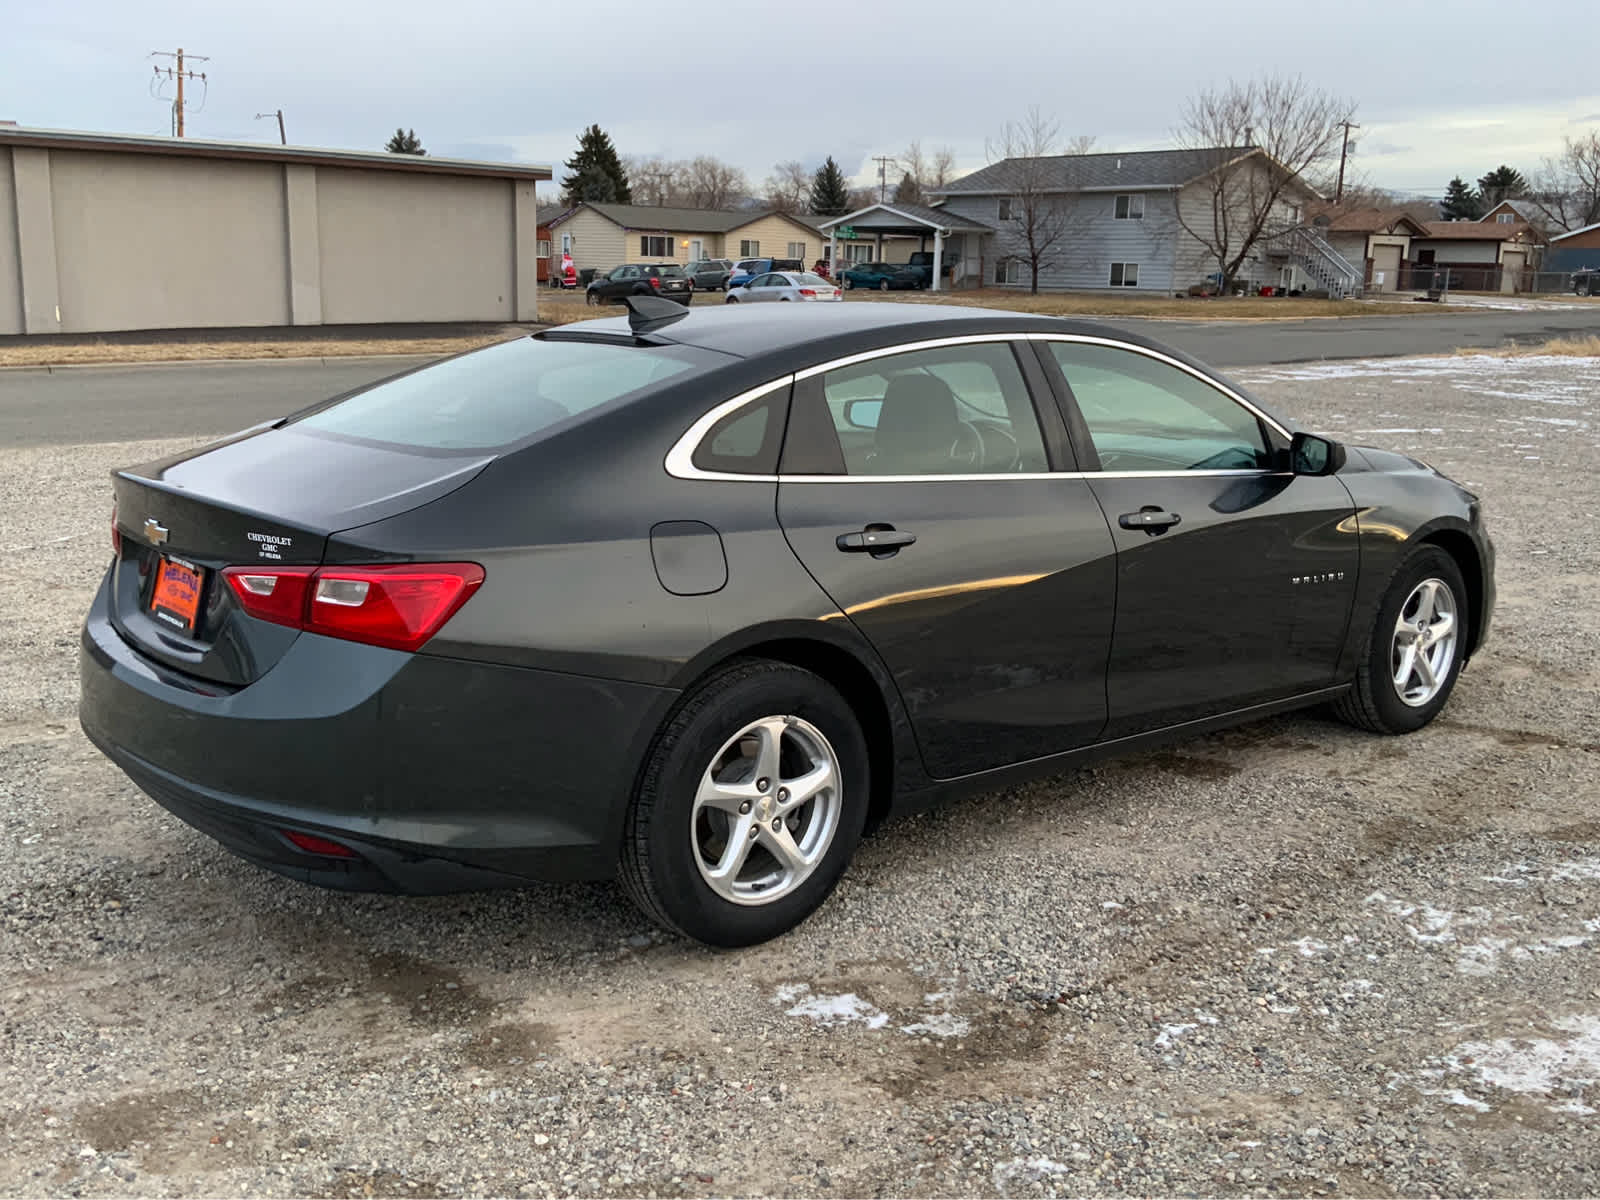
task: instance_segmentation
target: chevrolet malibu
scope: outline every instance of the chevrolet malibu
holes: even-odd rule
[[[653,297],[627,298],[630,315],[549,330],[437,363],[176,456],[114,473],[113,559],[83,628],[81,721],[90,738],[159,804],[259,866],[326,887],[426,892],[617,876],[645,912],[668,927],[717,946],[752,944],[790,929],[825,902],[869,823],[935,799],[1318,703],[1373,733],[1407,734],[1434,719],[1490,626],[1494,557],[1475,496],[1415,459],[1313,436],[1198,361],[1139,336],[1096,325],[983,310],[903,305],[693,310]]]

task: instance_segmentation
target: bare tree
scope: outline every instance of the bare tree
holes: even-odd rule
[[[1202,175],[1197,183],[1205,202],[1196,206],[1178,205],[1179,222],[1217,266],[1225,287],[1230,286],[1246,260],[1259,245],[1283,234],[1300,223],[1299,206],[1294,203],[1293,187],[1303,177],[1326,168],[1340,149],[1343,126],[1354,114],[1354,105],[1346,99],[1309,87],[1300,78],[1267,77],[1244,83],[1230,81],[1222,90],[1206,90],[1188,102],[1174,139],[1184,148],[1198,152]]]
[[[813,174],[798,159],[775,164],[772,174],[767,177],[764,186],[764,200],[769,207],[776,211],[788,214],[803,213],[807,210]]]
[[[1546,159],[1542,169],[1535,177],[1530,201],[1550,225],[1568,233],[1600,222],[1600,128],[1576,138],[1567,138],[1562,154],[1554,159]]]
[[[1061,151],[1062,154],[1078,156],[1090,154],[1097,140],[1096,135],[1086,135],[1080,134],[1067,139]]]
[[[682,173],[680,201],[691,207],[706,209],[728,208],[749,195],[750,189],[747,178],[742,170],[710,156],[699,156],[687,163]]]
[[[636,204],[661,206],[675,203],[679,189],[678,181],[684,164],[668,160],[659,155],[643,156],[623,156],[623,163]]]
[[[849,194],[849,212],[855,212],[879,203],[879,194],[876,186],[862,188],[851,188]]]
[[[955,155],[950,147],[941,147],[925,152],[919,140],[913,140],[896,160],[903,173],[895,194],[896,199],[906,203],[924,203],[930,194],[938,194],[953,179],[955,168]]]
[[[1059,153],[1059,123],[1048,118],[1034,105],[1021,120],[1006,123],[999,136],[986,145],[990,162],[1005,165],[1004,179],[1011,195],[1003,202],[1002,240],[1015,256],[1027,261],[1031,274],[1031,293],[1038,293],[1040,270],[1056,264],[1058,245],[1067,229],[1069,213],[1066,197],[1052,181],[1052,165],[1045,160]]]

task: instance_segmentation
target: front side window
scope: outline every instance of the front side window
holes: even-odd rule
[[[863,476],[981,474],[1048,471],[1043,439],[1023,377],[1010,344],[995,342],[920,350],[878,358],[825,373],[821,378],[821,396],[840,449],[846,474]]]
[[[1120,220],[1143,219],[1145,198],[1143,194],[1122,194],[1115,197],[1114,217]]]
[[[1111,263],[1109,283],[1111,287],[1138,287],[1138,264],[1130,263]]]
[[[1273,454],[1258,416],[1201,378],[1166,362],[1135,351],[1089,343],[1050,342],[1050,351],[1065,377],[1088,430],[1103,471],[1273,470]]]

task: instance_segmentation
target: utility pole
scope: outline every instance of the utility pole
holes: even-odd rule
[[[1360,129],[1358,125],[1346,119],[1340,123],[1343,128],[1343,138],[1335,202],[1337,204],[1342,203],[1346,163],[1351,129]]]
[[[284,121],[282,109],[278,109],[271,113],[259,113],[255,115],[255,119],[268,119],[275,116],[277,121],[280,133],[280,144],[286,145],[286,135],[284,129]]]
[[[880,204],[886,201],[886,177],[888,164],[897,161],[891,156],[877,156],[874,160],[879,164],[880,184]]]
[[[186,80],[198,79],[202,84],[206,84],[206,74],[202,72],[186,71],[184,66],[185,60],[185,51],[180,47],[175,54],[171,52],[152,52],[151,57],[167,57],[176,59],[176,68],[162,68],[157,65],[154,69],[157,78],[176,79],[176,98],[173,104],[175,135],[180,138],[184,136],[184,114],[185,110],[184,89]],[[189,55],[190,60],[201,61],[209,61],[208,56]]]

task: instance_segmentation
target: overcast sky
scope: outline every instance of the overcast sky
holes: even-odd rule
[[[551,164],[559,173],[582,128],[595,121],[611,133],[621,153],[686,158],[705,152],[741,165],[757,187],[777,160],[800,159],[812,167],[830,153],[863,183],[876,176],[873,155],[898,153],[912,139],[953,149],[963,169],[984,164],[986,139],[1034,103],[1059,119],[1063,134],[1094,134],[1098,149],[1135,150],[1168,146],[1185,98],[1201,88],[1268,72],[1297,73],[1358,103],[1358,173],[1376,185],[1438,194],[1456,172],[1471,180],[1504,161],[1529,174],[1570,135],[1600,125],[1600,75],[1591,69],[1600,28],[1600,0],[1546,0],[1523,13],[1504,0],[1417,4],[1370,0],[1301,5],[1283,0],[802,0],[537,0],[423,4],[413,0],[283,0],[254,4],[89,0],[53,5],[14,0],[0,24],[0,117],[32,126],[153,134],[168,133],[170,108],[148,93],[155,49],[209,55],[204,107],[190,103],[189,136],[275,141],[276,125],[254,114],[282,107],[291,144],[379,149],[398,124],[414,129],[431,153]]]

